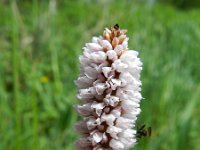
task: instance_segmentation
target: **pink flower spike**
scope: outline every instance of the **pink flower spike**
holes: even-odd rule
[[[76,150],[129,150],[137,143],[135,125],[138,116],[141,111],[140,106],[140,102],[142,98],[141,93],[141,86],[140,75],[142,68],[142,62],[141,62],[137,51],[128,49],[128,38],[126,35],[127,30],[120,29],[117,24],[109,29],[105,28],[102,36],[92,38],[92,42],[86,43],[83,49],[83,54],[79,57],[80,65],[80,75],[75,82],[78,89],[77,97],[81,102],[75,108],[79,114],[83,117],[82,121],[78,122],[75,126],[76,131],[81,134],[81,138],[77,141],[75,146]]]

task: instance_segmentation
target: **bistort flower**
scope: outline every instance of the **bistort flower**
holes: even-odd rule
[[[134,50],[128,50],[128,39],[126,35],[127,30],[122,29],[121,30],[117,24],[109,29],[105,28],[103,36],[93,37],[91,43],[87,43],[83,49],[83,55],[79,56],[80,62],[80,75],[76,81],[76,84],[78,88],[78,92],[77,97],[80,101],[80,105],[75,106],[77,110],[83,118],[83,120],[75,125],[76,130],[82,135],[75,145],[77,150],[129,150],[136,142],[136,130],[134,129],[138,114],[140,113],[140,101],[142,98],[141,93],[141,88],[140,73],[142,69],[142,64],[138,56],[138,52]]]

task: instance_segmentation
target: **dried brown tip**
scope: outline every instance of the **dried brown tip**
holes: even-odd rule
[[[117,24],[115,24],[114,27],[114,29],[118,30],[119,29],[119,25]]]
[[[113,49],[118,45],[123,43],[126,38],[126,36],[127,30],[123,29],[120,29],[119,24],[115,24],[115,25],[109,28],[105,28],[104,32],[103,33],[103,38],[109,41],[112,45]]]

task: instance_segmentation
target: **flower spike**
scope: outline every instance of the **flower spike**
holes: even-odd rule
[[[83,55],[80,56],[80,75],[76,81],[76,83],[78,90],[77,98],[81,101],[79,105],[75,106],[78,112],[83,117],[83,120],[75,125],[76,130],[83,136],[76,142],[76,150],[129,150],[136,142],[136,130],[134,129],[137,118],[140,112],[140,102],[142,98],[141,93],[141,88],[140,73],[142,69],[142,64],[138,56],[138,52],[133,50],[128,50],[128,39],[126,35],[127,30],[121,29],[117,23],[114,27],[104,29],[102,36],[97,37],[93,37],[91,43],[87,43],[83,49]]]

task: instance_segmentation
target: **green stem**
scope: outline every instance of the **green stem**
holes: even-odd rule
[[[60,92],[62,91],[62,85],[60,80],[60,76],[59,72],[60,72],[59,68],[58,53],[57,48],[58,50],[57,43],[57,38],[52,38],[53,40],[51,42],[50,47],[51,59],[51,63],[54,79],[54,87],[56,96],[53,98],[58,99],[59,99]],[[55,30],[56,30],[55,26],[56,16],[56,3],[54,1],[50,1],[49,8],[49,16],[51,16],[51,35],[52,37],[56,37]]]
[[[37,100],[36,83],[37,81],[35,76],[36,72],[35,69],[36,71],[36,65],[35,67],[33,63],[32,65],[32,78],[31,76],[32,80],[32,104],[33,120],[33,126],[32,131],[33,137],[32,141],[33,139],[33,148],[31,149],[36,150],[38,150],[39,143],[38,140],[38,113]],[[38,21],[38,11],[39,13],[38,6],[38,0],[33,0],[32,3],[32,11],[33,19],[32,26],[33,24],[33,30],[36,32],[38,32],[34,30],[36,27],[37,29]],[[33,45],[33,49],[32,50],[37,46],[35,45]],[[34,62],[33,58],[32,57],[31,61]]]
[[[19,61],[18,40],[18,27],[15,14],[16,10],[16,3],[14,0],[12,3],[12,15],[13,19],[12,34],[12,57],[13,75],[13,98],[15,102],[15,114],[16,130],[15,129],[16,133],[15,146],[16,150],[20,150],[21,145],[20,140],[20,125],[21,127],[20,118],[21,120],[20,112],[20,108],[19,91]]]
[[[38,148],[38,112],[37,103],[36,88],[36,79],[34,74],[35,74],[34,68],[33,66],[32,77],[32,103],[33,119],[33,150],[37,150]]]

